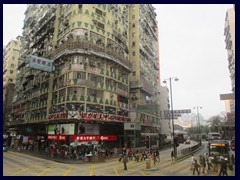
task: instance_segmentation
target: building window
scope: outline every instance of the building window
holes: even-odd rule
[[[133,75],[134,76],[136,76],[136,72],[134,70]]]
[[[135,37],[135,33],[136,35],[135,31],[133,34],[132,32],[132,37]]]
[[[134,24],[133,22],[132,27],[135,28],[135,23]]]
[[[10,70],[10,74],[13,74],[14,71],[12,70]]]
[[[16,59],[14,58],[16,57],[12,57],[12,60]]]
[[[132,42],[132,47],[136,46],[135,45],[135,42]]]
[[[134,57],[136,55],[135,51],[133,51],[132,54]]]
[[[95,13],[101,15],[102,17],[102,11],[98,9],[97,10],[96,8]]]
[[[135,19],[135,15],[132,15],[132,19]]]
[[[99,28],[104,29],[104,24],[103,24],[99,22],[97,23],[98,27],[101,27]]]

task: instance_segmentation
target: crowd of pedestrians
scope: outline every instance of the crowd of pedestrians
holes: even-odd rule
[[[158,149],[154,150],[150,149],[146,149],[141,152],[138,150],[137,150],[134,152],[132,152],[132,150],[133,149],[124,147],[122,151],[122,155],[119,159],[118,161],[121,162],[123,162],[124,166],[124,170],[127,170],[127,162],[130,161],[134,161],[138,162],[145,161],[147,159],[151,159],[153,160],[153,164],[156,165],[156,162],[160,162],[160,154]]]
[[[199,156],[199,159],[198,159],[192,154],[191,164],[190,171],[191,169],[194,176],[196,171],[199,176],[201,172],[202,173],[205,174],[211,171],[215,173],[220,173],[217,175],[221,176],[224,175],[228,176],[227,169],[230,168],[228,169],[232,170],[233,163],[235,162],[233,154],[230,159],[230,160],[223,157],[220,157],[220,161],[218,161],[217,156],[213,154],[204,153],[204,154]]]

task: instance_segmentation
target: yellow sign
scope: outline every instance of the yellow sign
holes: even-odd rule
[[[220,143],[216,144],[211,144],[211,146],[225,146],[225,144],[221,144]]]

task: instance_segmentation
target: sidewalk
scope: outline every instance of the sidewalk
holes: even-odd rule
[[[25,150],[21,150],[21,151],[20,153],[17,149],[11,148],[9,148],[8,151],[13,152],[15,152],[23,154],[29,155],[40,158],[49,160],[61,163],[72,164],[78,164],[93,163],[93,162],[96,163],[103,163],[109,161],[115,161],[113,160],[117,161],[119,158],[120,157],[112,158],[105,159],[105,161],[89,161],[91,162],[87,161],[79,160],[67,159],[55,158],[51,158],[49,154],[46,154],[43,152],[40,153],[40,152]]]

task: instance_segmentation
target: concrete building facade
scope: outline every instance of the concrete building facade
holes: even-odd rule
[[[3,60],[3,129],[5,134],[7,130],[7,123],[9,120],[9,116],[11,112],[12,106],[13,97],[14,93],[14,87],[16,80],[17,70],[17,66],[19,58],[19,53],[21,46],[21,36],[19,36],[15,39],[17,40],[12,40],[6,45],[4,49]]]
[[[137,108],[138,104],[144,104],[158,101],[156,84],[158,77],[158,69],[156,65],[156,15],[151,5],[107,4],[79,4],[41,5],[34,4],[28,5],[25,15],[21,56],[18,66],[19,73],[17,77],[12,118],[11,126],[19,125],[18,134],[41,138],[50,141],[54,140],[60,143],[65,141],[90,141],[95,144],[100,140],[110,147],[116,146],[121,147],[125,145],[132,147],[130,136],[124,135],[124,123],[131,122],[140,122],[143,128],[147,125],[146,132],[158,132],[160,125],[160,119],[157,111],[149,114],[136,113],[137,118],[132,119],[130,115],[132,109]],[[49,59],[53,69],[49,72],[29,67],[29,55],[37,56],[34,62],[43,64],[42,58]],[[138,147],[142,144],[139,136]],[[144,12],[146,17],[140,17]],[[63,130],[57,133],[57,129]]]
[[[232,89],[232,91],[235,95],[235,12],[234,8],[230,8],[232,9],[227,10],[225,21],[224,33],[225,37],[226,48],[228,53],[228,67],[230,74]]]

